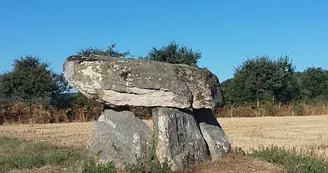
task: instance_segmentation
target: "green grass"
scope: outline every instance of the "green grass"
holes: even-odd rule
[[[316,158],[313,154],[309,153],[300,154],[294,150],[288,150],[283,148],[275,147],[277,146],[272,146],[270,147],[264,147],[257,150],[255,150],[250,154],[248,154],[248,156],[266,161],[267,162],[279,164],[284,166],[286,169],[288,173],[328,173],[328,164],[326,161]]]
[[[80,161],[85,163],[82,169],[84,173],[102,173],[100,172],[116,173],[117,171],[113,162],[105,164],[100,164],[94,159],[87,158],[85,151],[77,150],[70,148],[58,146],[44,142],[36,142],[8,137],[0,137],[0,172],[7,172],[10,170],[16,169],[20,170],[31,169],[41,167],[47,165],[64,167],[65,168],[70,167]],[[326,161],[319,159],[311,153],[305,153],[301,154],[293,150],[288,150],[274,146],[269,147],[263,147],[253,151],[252,153],[246,154],[250,157],[260,159],[272,163],[279,164],[285,167],[288,173],[328,173],[328,164]],[[150,173],[154,172],[159,173],[168,173],[172,172],[167,163],[163,164],[159,163],[154,152],[153,147],[157,145],[153,140],[152,148],[147,158],[138,158],[138,163],[126,165],[125,171],[131,173],[137,173],[141,172]]]
[[[97,162],[96,158],[92,158],[88,160],[85,163],[82,173],[117,173],[117,168],[116,170],[114,162],[105,163],[101,164],[102,163],[97,163]]]
[[[43,142],[37,142],[24,140],[16,138],[8,137],[0,137],[0,172],[7,172],[11,170],[29,170],[34,168],[38,168],[46,165],[59,166],[65,168],[70,167],[74,165],[80,161],[84,163],[82,169],[82,173],[116,173],[117,171],[113,162],[108,163],[104,164],[98,163],[95,158],[88,158],[85,151],[76,150],[71,148],[65,147],[60,147],[49,143]],[[153,172],[160,173],[167,173],[171,172],[170,168],[166,165],[160,164],[154,157],[153,150],[152,155],[148,156],[147,161],[143,160],[138,160],[137,164],[130,164],[126,166],[126,171],[132,173],[142,172],[153,173]]]
[[[15,169],[29,169],[41,167],[47,165],[51,165],[66,166],[71,165],[75,163],[80,160],[85,160],[86,156],[84,152],[65,147],[59,147],[55,145],[44,142],[35,142],[8,137],[0,137],[0,172],[4,172]]]

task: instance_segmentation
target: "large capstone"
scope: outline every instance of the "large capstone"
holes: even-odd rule
[[[207,108],[211,109],[217,105],[222,103],[222,97],[218,79],[215,75],[208,70],[186,65],[160,62],[141,59],[130,59],[91,55],[90,57],[76,56],[72,56],[67,59],[63,66],[64,74],[70,85],[71,85],[89,98],[95,99],[108,105],[123,106],[165,107],[184,108]]]
[[[158,158],[160,162],[168,161],[169,165],[171,166],[172,170],[182,170],[187,167],[194,164],[209,160],[209,152],[207,148],[206,144],[199,129],[194,116],[189,112],[184,112],[176,109],[170,108],[157,108],[153,110],[153,118],[155,133],[155,137],[157,137],[156,148],[156,153]]]
[[[136,163],[136,158],[146,158],[149,154],[150,149],[151,145],[151,137],[152,133],[148,126],[144,122],[137,118],[135,116],[132,112],[128,111],[113,110],[107,109],[103,113],[99,118],[94,127],[89,154],[89,155],[98,157],[101,162],[107,163],[113,161],[117,167],[123,169],[126,164],[131,164]]]

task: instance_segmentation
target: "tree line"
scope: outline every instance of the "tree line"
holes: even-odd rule
[[[239,66],[234,69],[234,74],[232,78],[224,81],[221,84],[225,106],[240,105],[255,103],[258,107],[263,102],[269,102],[281,104],[289,104],[297,102],[303,102],[308,103],[318,101],[328,101],[328,71],[319,67],[310,67],[302,72],[297,72],[295,67],[288,56],[283,56],[276,58],[272,58],[266,55],[248,59]],[[15,60],[13,64],[13,69],[0,75],[0,101],[5,102],[22,102],[28,104],[38,103],[42,105],[46,108],[51,106],[60,109],[69,109],[77,105],[85,108],[90,111],[96,106],[96,103],[86,98],[80,93],[71,93],[71,88],[62,74],[58,74],[49,69],[49,63],[43,62],[37,57],[29,56],[25,56]],[[112,44],[107,49],[88,48],[78,51],[76,55],[89,56],[93,54],[116,57],[127,58],[139,58],[178,64],[185,64],[198,67],[198,63],[202,56],[202,53],[178,44],[175,41],[159,48],[152,48],[145,57],[135,57],[128,51],[119,52],[116,48],[116,44]]]
[[[271,101],[281,104],[290,104],[294,102],[302,102],[309,103],[311,102],[328,100],[328,71],[319,67],[309,67],[302,72],[296,72],[294,66],[288,56],[283,56],[275,59],[268,56],[259,56],[245,61],[242,65],[238,66],[235,70],[233,78],[227,80],[222,83],[222,87],[226,104],[237,105],[243,104],[251,102],[256,102],[258,107],[261,101]]]

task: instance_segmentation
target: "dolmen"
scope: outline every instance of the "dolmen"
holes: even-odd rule
[[[146,157],[153,151],[161,163],[167,162],[172,170],[182,170],[191,165],[211,160],[215,161],[230,151],[231,146],[228,138],[216,118],[213,109],[222,103],[222,95],[218,78],[207,69],[180,64],[173,64],[142,59],[133,59],[91,55],[87,56],[71,56],[66,59],[63,66],[64,75],[70,85],[89,98],[104,104],[105,108],[94,127],[89,151],[89,155],[97,155],[100,162],[114,162],[118,168],[123,168],[127,164],[137,163],[138,158]],[[142,107],[151,111],[153,130],[143,121],[135,116],[135,112],[128,107]]]

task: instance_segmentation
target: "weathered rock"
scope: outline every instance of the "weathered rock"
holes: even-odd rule
[[[165,162],[166,158],[173,171],[174,170],[181,170],[190,165],[208,160],[209,158],[209,153],[205,142],[200,132],[194,116],[190,113],[183,112],[179,110],[170,108],[155,108],[153,111],[153,120],[155,129],[155,133],[157,138],[156,154],[160,162]]]
[[[212,160],[216,160],[221,156],[225,155],[230,151],[231,145],[228,138],[225,133],[224,131],[215,117],[213,111],[209,109],[202,109],[196,110],[195,108],[194,113],[196,118],[198,123],[199,123],[200,130],[207,144],[211,157]]]
[[[151,140],[151,131],[147,125],[142,121],[134,116],[133,112],[127,111],[119,111],[111,110],[107,109],[99,118],[94,127],[92,139],[89,154],[91,156],[95,155],[98,156],[101,162],[107,162],[114,161],[117,167],[124,168],[124,164],[136,162],[136,156],[142,158],[147,156],[150,150]]]
[[[138,59],[130,59],[91,55],[90,57],[73,56],[69,57],[65,62],[63,66],[64,74],[69,83],[78,90],[88,97],[96,99],[108,105],[122,106],[127,105],[131,106],[160,107],[189,108],[212,108],[222,103],[222,97],[219,85],[218,78],[208,70],[180,64],[172,64],[154,61]]]

